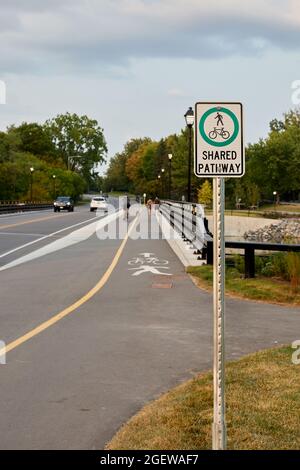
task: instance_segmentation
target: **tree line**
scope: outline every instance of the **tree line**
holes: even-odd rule
[[[226,179],[226,201],[227,207],[235,208],[238,203],[243,207],[256,206],[263,202],[272,201],[274,192],[284,201],[299,200],[300,196],[300,110],[291,110],[283,116],[282,120],[275,119],[270,122],[270,129],[267,137],[256,143],[247,145],[246,150],[246,172],[244,177],[236,179]],[[141,195],[145,193],[151,197],[169,198],[180,200],[187,195],[188,155],[188,130],[184,129],[178,134],[174,134],[156,141],[147,137],[143,138],[132,139],[126,143],[123,150],[115,155],[111,160],[105,177],[102,182],[102,188],[106,191],[123,191]],[[192,200],[201,202],[209,205],[212,199],[211,179],[198,179],[192,173]],[[172,155],[171,162],[168,155]],[[171,181],[169,176],[171,171]]]
[[[0,200],[29,200],[31,195],[34,200],[51,200],[57,195],[67,195],[76,199],[85,191],[119,191],[153,197],[168,198],[179,200],[187,196],[188,156],[189,134],[187,129],[183,129],[179,134],[173,134],[156,141],[148,137],[132,139],[125,144],[123,150],[115,155],[110,161],[105,177],[100,177],[95,169],[106,160],[107,147],[103,130],[96,120],[75,114],[65,113],[48,120],[42,124],[25,122],[18,126],[12,125],[4,132],[0,132]],[[300,110],[292,110],[285,114],[282,120],[275,119],[270,122],[270,129],[266,138],[246,146],[246,172],[244,177],[236,179],[226,179],[226,207],[236,207],[237,203],[244,207],[255,206],[265,201],[272,201],[274,191],[281,200],[299,200],[300,195]],[[197,179],[192,172],[192,200],[210,205],[212,198],[211,179]]]
[[[100,179],[94,169],[99,164],[105,161],[105,157],[107,150],[103,129],[99,126],[97,121],[81,115],[67,113],[58,115],[42,124],[23,122],[20,126],[11,125],[6,132],[0,132],[0,200],[17,200],[22,201],[27,200],[44,201],[53,199],[57,195],[71,196],[76,200],[86,190],[90,188],[98,189]]]

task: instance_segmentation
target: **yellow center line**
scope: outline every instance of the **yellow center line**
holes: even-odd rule
[[[96,293],[100,291],[106,283],[114,270],[120,258],[125,247],[127,241],[132,230],[137,220],[138,216],[136,216],[131,225],[126,235],[116,253],[110,265],[104,274],[94,287],[78,300],[60,312],[49,319],[7,345],[0,350],[0,357],[31,339],[50,327],[65,317],[73,312],[93,297]]]
[[[21,225],[38,222],[40,221],[47,220],[59,217],[61,217],[61,215],[55,215],[57,216],[52,215],[52,216],[43,217],[36,219],[27,220],[22,222],[16,223],[14,224],[0,225],[0,229],[5,229]],[[65,215],[67,215],[66,213]]]

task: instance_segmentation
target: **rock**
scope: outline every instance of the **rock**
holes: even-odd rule
[[[285,242],[296,243],[300,243],[300,219],[284,219],[278,224],[274,224],[268,225],[259,229],[255,231],[249,231],[244,233],[244,239],[250,241],[270,242],[279,243]]]

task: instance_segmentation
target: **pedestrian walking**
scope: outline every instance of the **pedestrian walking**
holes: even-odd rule
[[[131,204],[130,205],[130,200],[128,196],[125,196],[123,199],[123,219],[125,220],[129,218],[129,211]]]
[[[147,201],[147,203],[146,203],[149,215],[151,215],[151,211],[153,202],[151,198],[150,197]]]

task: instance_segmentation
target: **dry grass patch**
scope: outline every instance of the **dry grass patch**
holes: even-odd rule
[[[292,348],[285,347],[260,352],[228,364],[226,368],[226,395],[228,442],[228,449],[300,449],[300,367],[291,363]],[[108,445],[106,449],[125,450],[137,449],[150,450],[211,449],[212,395],[212,373],[205,373],[179,386],[148,405],[123,426]]]

